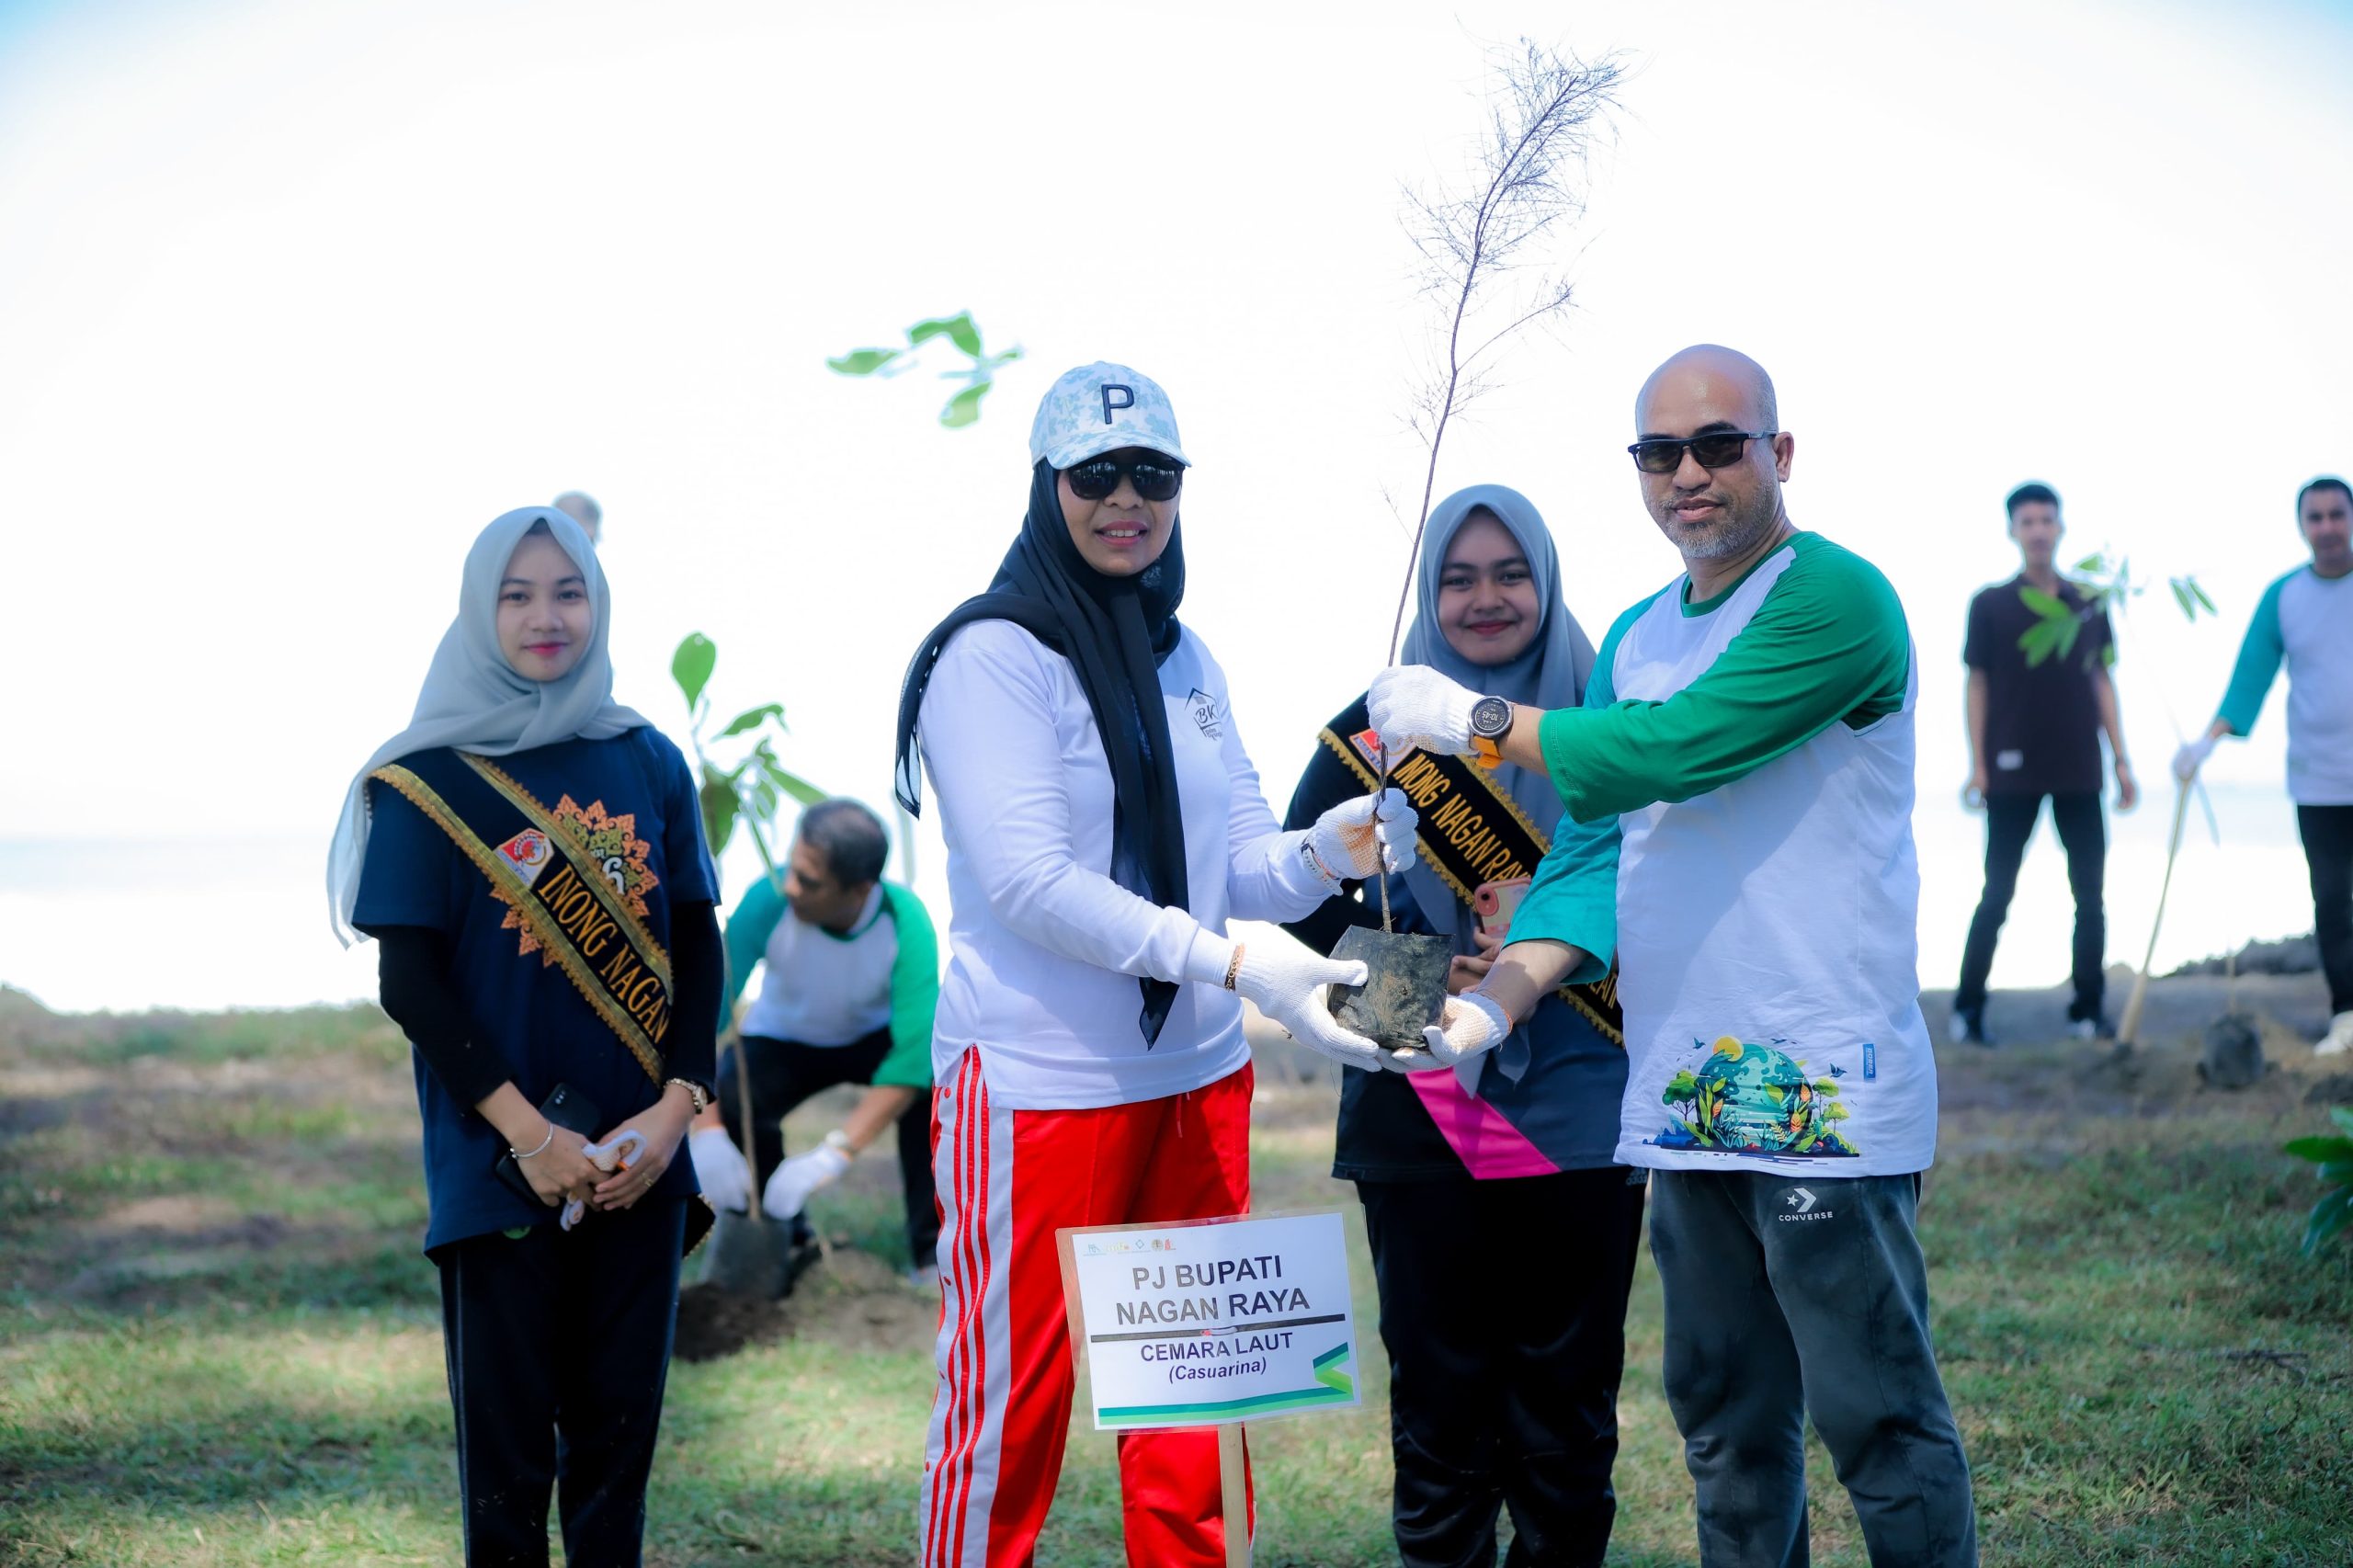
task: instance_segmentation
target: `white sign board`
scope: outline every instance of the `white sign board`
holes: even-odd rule
[[[1097,1429],[1209,1426],[1360,1403],[1347,1259],[1341,1214],[1326,1212],[1141,1227],[1099,1227],[1060,1232],[1074,1344],[1082,1348]]]

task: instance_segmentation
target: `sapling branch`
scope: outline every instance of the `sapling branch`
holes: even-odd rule
[[[1442,309],[1444,353],[1427,381],[1413,388],[1411,426],[1427,449],[1424,482],[1385,662],[1394,665],[1430,511],[1443,440],[1454,418],[1490,386],[1473,368],[1490,351],[1529,326],[1559,315],[1571,302],[1572,289],[1564,278],[1548,278],[1513,301],[1507,321],[1465,352],[1466,329],[1498,283],[1524,267],[1523,252],[1584,210],[1576,177],[1624,71],[1615,55],[1589,63],[1523,39],[1516,51],[1499,54],[1486,111],[1486,134],[1463,193],[1407,190],[1408,233],[1422,262],[1421,286]],[[1392,929],[1386,876],[1380,878],[1382,930]],[[1379,789],[1388,787],[1390,751],[1381,745]]]

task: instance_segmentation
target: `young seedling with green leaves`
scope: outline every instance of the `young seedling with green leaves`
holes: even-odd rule
[[[2310,1211],[2301,1247],[2307,1256],[2314,1256],[2353,1220],[2353,1107],[2332,1107],[2330,1115],[2339,1132],[2299,1138],[2284,1144],[2284,1153],[2316,1165],[2318,1176],[2329,1188]]]
[[[980,330],[968,312],[917,323],[907,330],[907,345],[903,348],[863,347],[827,360],[828,367],[840,375],[889,379],[915,368],[919,349],[932,339],[945,337],[966,357],[967,364],[940,372],[942,379],[961,384],[943,408],[938,419],[943,427],[957,428],[972,425],[980,417],[982,400],[992,388],[997,370],[1023,357],[1018,346],[994,353],[985,352]]]
[[[2084,558],[2074,566],[2070,578],[2080,593],[2082,605],[2073,608],[2058,597],[2029,585],[2020,588],[2021,600],[2040,618],[2018,639],[2029,666],[2038,666],[2054,656],[2063,658],[2073,653],[2083,626],[2111,608],[2120,612],[2149,585],[2131,577],[2129,558],[2119,558],[2112,563],[2103,551]],[[2216,614],[2215,606],[2192,576],[2172,576],[2165,581],[2184,617],[2194,622],[2201,610],[2208,615]],[[2103,660],[2113,663],[2113,642],[2103,649]]]
[[[775,749],[775,741],[788,733],[781,703],[765,703],[741,711],[710,738],[709,745],[751,736],[750,747],[730,767],[722,767],[711,756],[703,734],[713,712],[706,689],[718,658],[715,643],[699,631],[688,634],[674,653],[672,671],[690,714],[688,739],[697,762],[699,801],[707,841],[714,859],[722,853],[739,823],[745,827],[770,881],[781,886],[781,872],[770,847],[778,839],[779,816],[788,799],[805,806],[825,799],[825,792],[783,767]]]
[[[2121,614],[2149,585],[2132,577],[2129,558],[2118,557],[2112,564],[2106,551],[2076,562],[2070,578],[2080,592],[2081,605],[2072,607],[2057,596],[2026,584],[2019,590],[2022,601],[2039,619],[2019,636],[2018,643],[2030,667],[2072,655],[2084,625],[2112,608]],[[2179,792],[2168,838],[2167,859],[2146,953],[2116,1032],[2119,1051],[2133,1044],[2145,1001],[2149,975],[2191,791],[2186,787]],[[2214,604],[2192,576],[2173,576],[2165,581],[2184,617],[2194,623],[2200,613],[2216,614]],[[2113,663],[2116,650],[2112,639],[2100,652],[2104,663]]]

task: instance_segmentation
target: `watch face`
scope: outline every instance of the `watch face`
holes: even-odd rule
[[[1512,706],[1503,699],[1489,697],[1481,699],[1472,710],[1471,725],[1473,735],[1492,739],[1502,736],[1511,726]]]

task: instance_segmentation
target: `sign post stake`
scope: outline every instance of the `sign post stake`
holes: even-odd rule
[[[1219,1454],[1223,1516],[1226,1568],[1250,1568],[1253,1545],[1250,1535],[1244,1431],[1244,1423],[1228,1423],[1216,1427]]]

